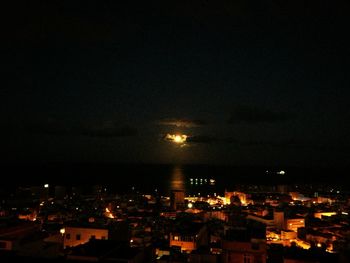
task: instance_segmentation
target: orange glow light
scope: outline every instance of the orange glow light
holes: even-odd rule
[[[165,138],[167,140],[173,142],[177,144],[183,144],[185,143],[187,139],[187,135],[181,134],[167,134]]]

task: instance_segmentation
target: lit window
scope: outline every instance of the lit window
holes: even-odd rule
[[[179,237],[178,236],[174,236],[174,240],[177,241],[179,240]]]

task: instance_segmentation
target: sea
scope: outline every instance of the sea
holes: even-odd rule
[[[189,194],[205,194],[214,192],[221,193],[235,189],[241,185],[266,185],[317,184],[325,184],[339,186],[346,190],[350,189],[350,183],[346,179],[349,175],[346,169],[326,168],[282,167],[254,166],[243,166],[188,164],[126,164],[104,163],[47,163],[43,164],[7,164],[1,166],[1,188],[25,186],[35,186],[47,184],[54,186],[83,186],[100,185],[106,187],[109,191],[117,193],[126,193],[132,191],[138,191],[142,193],[150,193],[157,192],[163,194],[169,194],[170,190],[184,190]]]

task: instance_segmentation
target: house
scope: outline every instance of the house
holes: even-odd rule
[[[141,263],[144,259],[142,251],[136,248],[133,248],[124,243],[116,241],[110,240],[105,240],[91,239],[89,242],[70,248],[66,257],[67,260],[83,261],[96,262],[102,262],[135,263]]]
[[[130,237],[128,228],[127,223],[123,222],[116,222],[112,224],[108,224],[101,222],[91,221],[93,222],[72,222],[67,224],[62,230],[63,236],[63,246],[64,248],[77,246],[86,243],[91,239],[104,240],[113,240],[128,243],[130,242]]]
[[[20,244],[22,240],[38,232],[39,230],[39,225],[32,222],[10,221],[12,222],[5,222],[3,227],[0,230],[0,251],[10,251],[17,250],[20,248]]]
[[[179,247],[182,252],[190,253],[191,251],[196,249],[202,245],[207,245],[208,239],[207,229],[205,225],[201,223],[188,222],[184,222],[174,228],[170,234],[170,247]]]
[[[69,247],[73,247],[86,243],[91,239],[96,239],[107,240],[109,236],[109,232],[107,227],[105,226],[95,224],[77,224],[73,225],[65,226],[64,230],[62,232],[64,233],[63,246],[65,248]]]
[[[267,254],[267,250],[265,236],[265,229],[256,229],[248,227],[233,227],[226,232],[223,240],[222,241],[222,262],[227,263],[266,263]]]

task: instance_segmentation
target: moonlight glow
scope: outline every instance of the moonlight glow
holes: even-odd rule
[[[167,134],[166,136],[166,140],[173,142],[177,144],[184,144],[186,142],[187,136],[188,135],[178,134]]]

